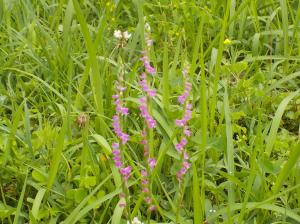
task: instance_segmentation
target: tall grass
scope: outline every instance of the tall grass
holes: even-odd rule
[[[298,1],[274,0],[257,1],[253,0],[197,1],[161,0],[157,1],[137,0],[133,1],[57,0],[42,1],[30,0],[0,0],[0,219],[0,223],[125,223],[136,217],[146,223],[300,223],[300,205],[299,146],[300,126],[299,29],[300,9]],[[151,36],[154,42],[151,48],[150,59],[157,72],[150,86],[157,89],[157,94],[151,103],[151,112],[157,123],[157,128],[149,133],[151,156],[156,157],[156,165],[151,174],[151,195],[156,209],[153,213],[148,212],[141,189],[141,169],[145,168],[142,147],[140,143],[144,122],[139,115],[139,99],[142,93],[139,83],[142,70],[141,52],[146,46],[144,28],[147,22],[151,28]],[[112,131],[111,120],[115,107],[112,98],[120,73],[124,73],[124,83],[127,87],[123,97],[131,115],[126,118],[126,131],[131,136],[124,153],[125,162],[134,168],[127,186],[131,201],[126,209],[118,206],[123,202],[119,195],[122,191],[122,177],[112,161],[111,143],[117,140]],[[186,148],[190,156],[191,167],[180,185],[176,176],[181,159],[176,149],[181,131],[175,124],[175,120],[182,116],[183,110],[176,100],[183,90],[182,68],[190,64],[189,77],[192,83],[191,101],[193,106],[193,114],[190,123],[192,135]],[[122,50],[118,46],[118,41],[113,37],[114,30],[128,30],[132,35]]]

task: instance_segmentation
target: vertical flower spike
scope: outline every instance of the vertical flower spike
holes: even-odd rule
[[[123,98],[124,92],[126,89],[126,87],[124,87],[120,84],[123,80],[122,76],[119,77],[119,82],[116,83],[116,94],[112,96],[113,100],[114,100],[115,110],[116,112],[112,119],[113,120],[112,127],[113,125],[113,130],[116,135],[118,138],[119,142],[113,142],[112,145],[113,150],[112,153],[113,157],[112,160],[113,160],[116,167],[119,171],[122,176],[123,182],[122,181],[123,192],[118,196],[121,198],[125,198],[125,202],[119,204],[120,207],[126,207],[126,198],[128,199],[129,194],[126,190],[127,183],[129,178],[131,174],[132,168],[131,166],[125,166],[125,162],[123,160],[123,154],[122,149],[121,147],[125,145],[128,141],[129,139],[129,135],[122,130],[122,116],[126,116],[130,113],[129,112],[128,108],[124,106]],[[119,35],[116,31],[115,36]]]
[[[191,132],[189,127],[188,124],[189,121],[192,117],[192,106],[188,101],[189,96],[192,89],[192,84],[186,80],[188,80],[188,67],[186,66],[183,70],[182,72],[184,80],[184,90],[183,94],[178,97],[178,102],[182,105],[184,106],[184,110],[183,117],[180,119],[176,119],[175,123],[177,127],[183,128],[182,136],[181,139],[178,144],[175,145],[176,149],[180,155],[181,157],[181,166],[179,170],[176,175],[177,178],[179,182],[181,182],[188,169],[190,168],[189,157],[185,149],[185,147],[188,142],[187,137],[191,137]]]
[[[142,134],[143,139],[142,139],[141,143],[144,147],[144,158],[146,169],[142,170],[141,173],[142,178],[141,181],[142,191],[144,195],[144,200],[148,207],[149,211],[154,211],[155,207],[152,202],[151,191],[151,171],[155,168],[156,164],[156,159],[151,157],[151,154],[149,150],[149,143],[147,137],[149,136],[150,130],[156,127],[156,123],[155,119],[151,116],[151,99],[156,96],[156,90],[150,87],[150,80],[155,76],[156,72],[155,68],[151,66],[149,55],[150,49],[153,42],[150,37],[150,26],[146,22],[145,27],[145,37],[146,49],[142,53],[141,61],[143,62],[144,70],[140,76],[140,81],[139,83],[143,92],[143,94],[139,100],[140,104],[139,107],[141,116],[144,120],[146,127]]]
[[[127,88],[123,87],[118,83],[116,85],[117,94],[113,95],[112,97],[114,100],[115,107],[116,111],[116,113],[113,117],[113,125],[112,123],[114,133],[116,134],[119,139],[121,144],[124,145],[128,142],[130,136],[122,131],[121,122],[121,118],[122,116],[126,116],[130,113],[129,112],[128,108],[124,107],[123,104],[122,98],[123,94],[126,89]],[[122,168],[122,160],[121,151],[119,147],[119,143],[113,143],[112,145],[113,151],[113,155],[114,155],[113,159],[117,168],[118,168],[121,174],[122,174],[125,181],[126,183],[130,175],[131,171],[131,167],[128,167]]]

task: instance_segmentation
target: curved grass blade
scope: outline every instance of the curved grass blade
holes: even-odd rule
[[[22,190],[21,194],[19,198],[16,212],[14,219],[14,220],[13,224],[17,224],[19,223],[19,219],[23,203],[26,187],[27,183],[28,171],[27,169],[26,174]]]
[[[277,132],[279,128],[280,122],[283,114],[286,108],[286,107],[291,100],[299,94],[300,90],[297,91],[290,94],[285,98],[282,101],[279,105],[272,122],[271,129],[266,141],[266,146],[265,151],[268,157],[271,155],[271,152],[275,143]]]

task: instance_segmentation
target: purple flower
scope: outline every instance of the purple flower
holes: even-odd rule
[[[176,144],[175,148],[176,146],[177,151],[181,152],[186,144],[187,144],[187,139],[186,138],[182,138],[180,142],[177,144]]]
[[[149,189],[146,187],[145,187],[142,189],[143,193],[149,193]]]
[[[142,176],[145,177],[148,175],[146,170],[142,170],[141,173]]]
[[[151,198],[149,197],[145,197],[145,199],[144,199],[147,204],[150,204],[151,202]]]
[[[150,89],[152,88],[148,87],[146,74],[144,73],[142,73],[141,76],[141,81],[139,82],[142,89],[148,96],[152,97],[156,96],[156,90],[154,89]]]
[[[156,159],[152,158],[149,158],[148,161],[149,166],[152,170],[155,166],[156,164]]]
[[[188,137],[192,136],[191,135],[191,132],[188,126],[184,126],[184,134]]]
[[[143,56],[141,59],[142,63],[143,62],[145,69],[147,72],[148,73],[152,75],[154,75],[156,72],[155,68],[151,66],[148,56],[144,55]]]
[[[175,124],[179,127],[183,127],[183,133],[185,137],[182,137],[179,143],[175,145],[176,150],[181,154],[181,166],[179,170],[176,174],[176,177],[180,183],[187,171],[190,167],[190,163],[188,162],[189,156],[187,152],[184,149],[188,142],[186,137],[192,136],[191,135],[191,132],[189,126],[187,125],[188,121],[192,118],[192,104],[188,103],[188,98],[192,89],[192,85],[189,81],[185,81],[184,85],[184,90],[182,95],[178,96],[178,102],[183,105],[185,105],[184,111],[182,119],[176,119]],[[188,78],[188,68],[186,67],[182,72],[185,80]]]
[[[151,205],[149,208],[150,211],[155,211],[156,210],[156,206],[155,205]]]
[[[129,139],[129,135],[123,132],[122,133],[121,127],[120,120],[118,115],[114,115],[113,118],[113,129],[116,135],[118,136],[121,141],[121,142],[123,145],[126,144]]]
[[[192,88],[192,84],[188,82],[185,82],[185,87],[184,91],[182,95],[178,96],[178,101],[180,104],[184,104],[190,94],[190,92]]]
[[[115,166],[118,168],[120,168],[122,165],[121,153],[119,149],[119,144],[117,143],[112,143],[113,150],[112,152],[113,156],[114,154],[113,159],[115,163]]]
[[[143,102],[139,107],[141,116],[144,118],[147,124],[148,128],[152,128],[156,127],[156,122],[153,118],[149,113],[148,110],[146,103],[145,102],[144,104],[144,100],[140,100],[140,102]],[[143,99],[142,97],[141,99]]]
[[[129,178],[132,170],[131,166],[127,166],[127,167],[120,169],[120,172],[123,176],[126,182]]]

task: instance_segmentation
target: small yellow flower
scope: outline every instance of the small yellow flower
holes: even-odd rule
[[[223,43],[226,45],[232,44],[231,43],[232,41],[231,40],[227,38],[228,39],[225,39]]]

